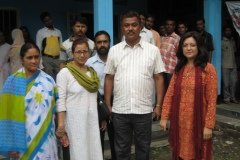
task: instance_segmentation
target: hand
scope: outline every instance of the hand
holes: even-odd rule
[[[107,122],[108,121],[105,120],[101,121],[100,131],[101,130],[103,131],[106,130],[107,126]]]
[[[56,134],[58,138],[60,138],[64,136],[65,134],[66,136],[66,132],[64,127],[58,127],[56,131]]]
[[[204,127],[203,134],[203,139],[206,140],[213,138],[212,137],[212,129],[211,129]]]
[[[160,122],[160,126],[165,132],[167,129],[167,124],[168,120],[161,120]]]
[[[109,110],[110,114],[112,113],[112,106],[107,105]]]
[[[10,153],[9,151],[9,156],[12,158],[19,158],[20,156],[18,152],[12,151]]]
[[[161,115],[161,107],[160,106],[156,106],[154,109],[153,114],[153,118],[157,117],[156,118],[158,121]]]
[[[69,146],[69,140],[67,135],[66,134],[60,138],[60,141],[64,148],[65,147]]]

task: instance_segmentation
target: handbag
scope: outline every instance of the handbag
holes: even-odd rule
[[[109,119],[110,113],[110,112],[108,108],[108,107],[104,101],[102,96],[98,91],[97,97],[98,111],[98,116],[100,121]]]

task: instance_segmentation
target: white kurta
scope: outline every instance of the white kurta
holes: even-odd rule
[[[9,56],[8,54],[10,49],[10,45],[6,43],[4,43],[4,44],[0,46],[0,89],[1,91],[4,81],[6,80],[10,73],[10,67],[8,62]]]
[[[59,99],[57,107],[58,112],[66,111],[66,130],[69,138],[70,144],[70,154],[71,160],[102,160],[103,158],[100,138],[100,134],[98,121],[97,106],[97,93],[91,93],[81,86],[79,84],[67,68],[63,68],[57,75],[57,85],[59,93]]]

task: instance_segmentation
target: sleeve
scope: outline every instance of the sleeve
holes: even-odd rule
[[[69,60],[68,59],[67,51],[63,44],[61,46],[60,53],[59,57],[60,55],[59,59],[65,61]]]
[[[150,43],[156,46],[156,43],[152,32],[150,31],[149,30],[150,39]]]
[[[209,64],[209,67],[206,74],[206,87],[205,92],[206,106],[205,123],[205,127],[210,128],[214,128],[216,116],[216,111],[217,93],[217,74],[215,69],[212,64]]]
[[[57,112],[67,111],[66,110],[66,106],[67,90],[68,78],[66,70],[66,68],[62,69],[57,75],[56,82],[58,90],[59,96],[59,98],[57,102]]]
[[[62,40],[62,34],[60,30],[59,31],[60,42],[60,46],[61,45],[63,41]]]
[[[163,104],[162,108],[161,119],[165,120],[169,120],[170,116],[170,113],[172,102],[173,97],[174,93],[174,87],[176,79],[176,74],[172,74],[174,75],[172,77],[166,93],[164,97]]]
[[[157,47],[155,52],[156,52],[155,64],[154,69],[154,74],[156,74],[161,73],[165,71],[165,66],[163,62],[161,56],[160,51]]]
[[[105,74],[109,74],[114,75],[116,71],[116,69],[114,63],[114,54],[112,48],[111,48],[109,52],[105,68]]]

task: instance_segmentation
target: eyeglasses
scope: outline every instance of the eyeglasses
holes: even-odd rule
[[[82,54],[85,55],[89,54],[89,51],[87,50],[81,50],[83,51],[79,50],[74,52],[75,54],[82,55]]]

